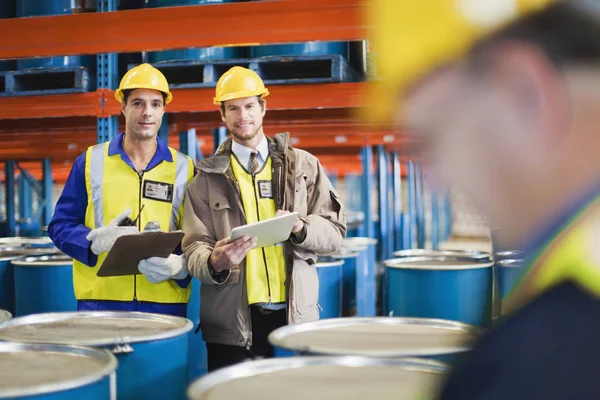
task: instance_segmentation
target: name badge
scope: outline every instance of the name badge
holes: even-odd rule
[[[146,180],[143,186],[143,197],[149,199],[167,202],[172,202],[173,194],[173,185],[168,183]]]
[[[259,193],[260,198],[273,198],[272,187],[272,182],[269,180],[260,180],[262,181],[258,181],[258,185]]]

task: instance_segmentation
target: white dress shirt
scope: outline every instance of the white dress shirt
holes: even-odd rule
[[[246,170],[246,171],[250,171],[250,160],[251,154],[253,149],[247,147],[240,144],[235,141],[232,141],[232,152],[236,157],[240,163]],[[266,136],[263,135],[263,138],[256,148],[258,152],[258,156],[259,170],[263,170],[262,169],[265,163],[269,154],[268,142]]]

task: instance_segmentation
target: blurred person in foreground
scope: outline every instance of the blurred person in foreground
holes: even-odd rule
[[[412,38],[397,37],[396,45],[402,54],[396,66],[400,75],[396,80],[395,95],[400,94],[401,104],[396,111],[401,123],[422,141],[434,173],[465,192],[486,215],[492,224],[503,226],[498,239],[504,248],[526,248],[528,264],[521,280],[503,302],[504,321],[478,343],[463,362],[452,370],[441,395],[441,399],[600,399],[597,365],[600,351],[600,2],[572,1],[558,3],[490,1],[484,6],[478,2],[438,1],[429,0],[400,15],[398,19],[410,21],[417,7],[435,21],[411,27],[427,31],[421,36],[415,30]],[[483,14],[488,11],[503,15],[497,21]],[[420,36],[422,54],[412,49]]]

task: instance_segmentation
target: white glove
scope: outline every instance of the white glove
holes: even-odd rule
[[[120,222],[130,215],[132,209],[128,209],[114,219],[107,225],[93,230],[85,238],[91,242],[91,250],[95,255],[99,255],[102,253],[107,252],[111,249],[118,237],[125,235],[137,234],[139,231],[137,227],[133,226],[127,226],[123,227],[117,226]]]
[[[168,258],[153,257],[139,261],[138,269],[142,274],[146,276],[147,280],[152,283],[159,283],[171,279],[185,279],[188,275],[184,256],[172,254]]]

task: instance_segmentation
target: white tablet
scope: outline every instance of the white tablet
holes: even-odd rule
[[[298,216],[297,212],[286,214],[286,215],[274,217],[263,221],[234,228],[231,234],[231,241],[235,240],[244,236],[255,237],[257,238],[257,245],[253,248],[260,248],[269,246],[286,241],[290,236],[294,224]]]

